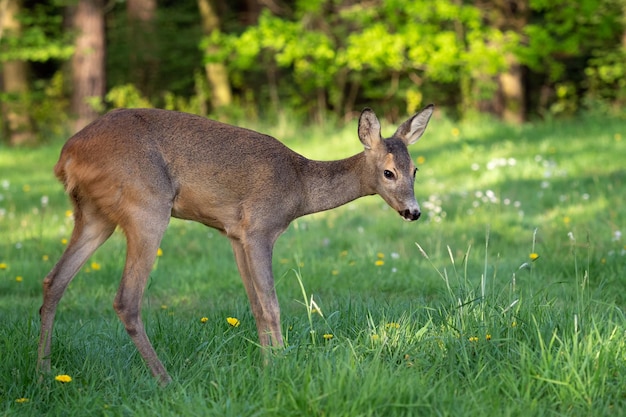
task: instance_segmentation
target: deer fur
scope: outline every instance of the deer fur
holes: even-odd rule
[[[170,377],[146,335],[140,312],[143,293],[163,235],[171,217],[196,221],[220,231],[229,238],[257,326],[261,346],[283,346],[280,315],[272,271],[272,254],[275,241],[295,218],[333,208],[363,196],[378,194],[407,221],[418,220],[421,210],[414,196],[415,167],[407,148],[423,135],[434,108],[431,104],[402,124],[391,138],[382,139],[380,123],[372,110],[365,108],[359,119],[358,136],[364,147],[362,152],[345,159],[334,161],[315,161],[298,154],[270,136],[189,114],[155,109],[120,109],[112,111],[89,125],[68,140],[54,169],[56,175],[63,184],[74,207],[75,226],[65,252],[43,282],[43,304],[40,310],[41,330],[38,353],[39,369],[50,371],[51,338],[57,305],[71,280],[97,248],[119,227],[124,231],[127,242],[127,257],[120,285],[114,300],[114,308],[132,340],[154,376],[164,383],[170,382]]]

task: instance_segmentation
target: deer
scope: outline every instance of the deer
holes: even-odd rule
[[[59,260],[43,281],[43,303],[39,311],[41,324],[38,352],[38,368],[42,374],[50,371],[53,325],[58,304],[70,282],[89,258],[119,227],[126,238],[126,260],[113,308],[152,374],[163,386],[170,382],[171,378],[148,338],[141,316],[142,297],[164,233],[172,217],[194,221],[218,230],[229,239],[256,325],[260,347],[284,347],[280,321],[280,311],[274,284],[272,257],[275,242],[295,218],[337,207],[364,196],[377,194],[406,221],[416,221],[421,213],[414,192],[416,168],[407,148],[423,135],[434,109],[432,103],[402,123],[390,138],[381,137],[381,125],[373,110],[366,108],[361,112],[358,122],[358,137],[363,146],[362,152],[344,159],[332,161],[311,160],[292,150],[274,137],[191,114],[159,109],[115,109],[97,119],[70,138],[63,146],[53,172],[63,185],[73,206],[74,226],[69,242]]]

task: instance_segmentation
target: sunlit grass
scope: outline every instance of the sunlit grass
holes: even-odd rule
[[[626,230],[623,120],[588,118],[576,121],[511,128],[492,123],[460,124],[436,118],[411,153],[420,169],[415,192],[425,214],[417,223],[404,222],[377,197],[368,197],[332,211],[298,219],[278,241],[273,259],[277,290],[281,303],[286,349],[273,352],[269,366],[264,367],[253,320],[228,242],[217,232],[189,222],[173,220],[165,236],[145,294],[144,320],[153,344],[175,381],[169,388],[159,389],[111,308],[125,258],[124,235],[117,233],[85,264],[60,303],[53,343],[52,373],[39,382],[35,367],[41,282],[65,248],[73,222],[67,198],[51,173],[62,141],[32,150],[0,150],[0,414],[5,415],[462,415],[620,415],[625,413],[626,325],[623,279],[626,272]],[[320,128],[310,131],[286,124],[277,127],[286,143],[305,155],[319,159],[342,158],[360,150],[355,125],[336,132]]]

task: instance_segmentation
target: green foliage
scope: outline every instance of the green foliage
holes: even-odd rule
[[[311,107],[310,101],[319,100],[321,90],[329,99],[329,105],[336,112],[343,111],[346,83],[361,91],[360,101],[382,100],[390,101],[389,106],[414,109],[421,104],[419,95],[407,96],[406,91],[412,91],[424,80],[433,85],[454,85],[463,77],[478,75],[495,75],[504,68],[503,54],[516,39],[511,36],[506,37],[496,29],[483,27],[479,10],[472,6],[441,2],[435,3],[398,0],[378,5],[336,5],[328,1],[320,1],[315,8],[306,2],[297,3],[291,19],[272,15],[267,9],[261,15],[257,25],[245,28],[241,34],[214,33],[204,40],[203,46],[212,45],[204,59],[208,62],[227,62],[238,86],[250,83],[249,79],[257,76],[268,63],[268,57],[296,87],[299,94],[308,97],[301,105]],[[390,78],[401,80],[402,89],[397,85],[380,89]],[[412,83],[410,74],[419,74],[419,84]],[[489,46],[498,44],[498,49]]]
[[[19,34],[7,32],[0,39],[0,63],[12,60],[21,60],[43,62],[55,59],[64,60],[69,58],[73,53],[72,37],[70,33],[62,31],[62,17],[61,8],[52,4],[37,4],[31,9],[26,10],[19,16],[22,26],[22,30]]]
[[[194,223],[173,220],[161,245],[163,254],[154,266],[145,295],[143,316],[150,339],[175,380],[163,390],[150,375],[111,307],[124,264],[124,236],[117,232],[83,267],[60,302],[53,341],[53,372],[40,380],[35,367],[42,279],[61,254],[72,227],[69,202],[51,171],[63,142],[55,142],[33,150],[0,148],[0,349],[0,413],[7,416],[66,415],[123,415],[292,416],[296,415],[431,416],[452,415],[485,416],[522,415],[613,416],[626,414],[623,377],[626,370],[626,325],[624,284],[626,212],[622,208],[626,193],[623,159],[626,149],[622,120],[595,115],[572,120],[512,127],[489,120],[461,124],[438,117],[412,151],[419,170],[415,191],[424,213],[418,223],[405,223],[377,197],[365,198],[335,210],[298,219],[276,243],[274,267],[287,347],[272,353],[268,366],[263,366],[256,330],[227,240],[217,232]],[[342,130],[307,129],[291,124],[262,128],[299,152],[318,159],[341,158],[362,150],[354,123]],[[71,383],[55,381],[57,375],[71,375]],[[239,318],[241,326],[228,325],[227,317]]]

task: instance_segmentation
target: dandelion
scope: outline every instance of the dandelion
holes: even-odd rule
[[[23,277],[21,276],[17,276],[15,279],[16,283],[17,281],[18,283],[23,281]]]
[[[571,221],[571,218],[568,216],[564,216],[563,218],[563,222],[565,225],[569,225]]]
[[[380,338],[381,337],[377,334],[372,334],[371,336],[371,340],[374,341],[378,341]]]
[[[71,210],[67,210],[65,213],[66,218],[74,217],[73,216],[73,212]]]
[[[9,266],[5,263],[0,263],[0,270],[6,270],[8,267]]]
[[[157,253],[156,255],[157,257],[161,257],[163,254],[163,250],[160,248],[157,249]]]
[[[396,329],[400,328],[400,324],[396,322],[390,322],[385,325],[386,328],[390,329],[394,328]]]
[[[24,190],[22,191],[26,193],[31,191],[31,186],[27,184],[26,184],[24,185],[23,185],[22,189]]]
[[[451,132],[452,136],[456,138],[457,137],[460,135],[460,130],[457,128],[455,127],[451,129]]]
[[[29,400],[28,398],[22,397],[23,398],[19,398],[14,401],[17,403],[22,404],[28,402]]]
[[[159,307],[163,310],[167,310],[168,308],[168,306],[164,304],[163,304]]]
[[[384,261],[381,259],[379,259],[375,261],[375,266],[382,266],[384,265]]]
[[[43,255],[42,258],[43,261],[47,261],[49,260],[49,256],[47,255]]]
[[[334,269],[334,270],[331,271],[331,275],[335,276],[339,275],[339,270]]]
[[[100,264],[96,262],[92,262],[91,265],[91,269],[95,271],[97,271],[101,269],[101,265]]]
[[[67,245],[68,241],[66,238],[62,238],[64,239],[61,239],[61,244],[63,245]]]
[[[420,155],[420,156],[417,157],[416,162],[419,165],[424,163],[425,161],[425,157]]]
[[[516,326],[517,328],[517,323],[518,322],[514,321],[511,323],[511,327],[515,328]]]
[[[529,259],[530,257],[531,261],[533,261],[537,260],[539,257],[540,256],[536,253],[532,253],[529,255]]]
[[[470,337],[468,340],[471,342],[476,342],[478,341],[478,337],[474,336]]]
[[[72,381],[72,378],[68,375],[62,374],[64,375],[57,375],[55,378],[56,381],[64,383],[68,383]]]
[[[377,258],[380,259],[384,259],[385,256],[384,253],[380,252],[377,253]]]
[[[325,340],[329,340],[333,338],[334,336],[333,334],[327,333],[323,335],[323,337]]]
[[[236,318],[232,317],[228,317],[226,320],[230,326],[234,327],[238,327],[240,325],[240,321]]]
[[[202,317],[200,320],[200,322],[204,324],[204,323],[208,322],[209,319],[206,317]]]
[[[486,340],[489,341],[490,341],[492,337],[491,336],[490,334],[486,334]]]

